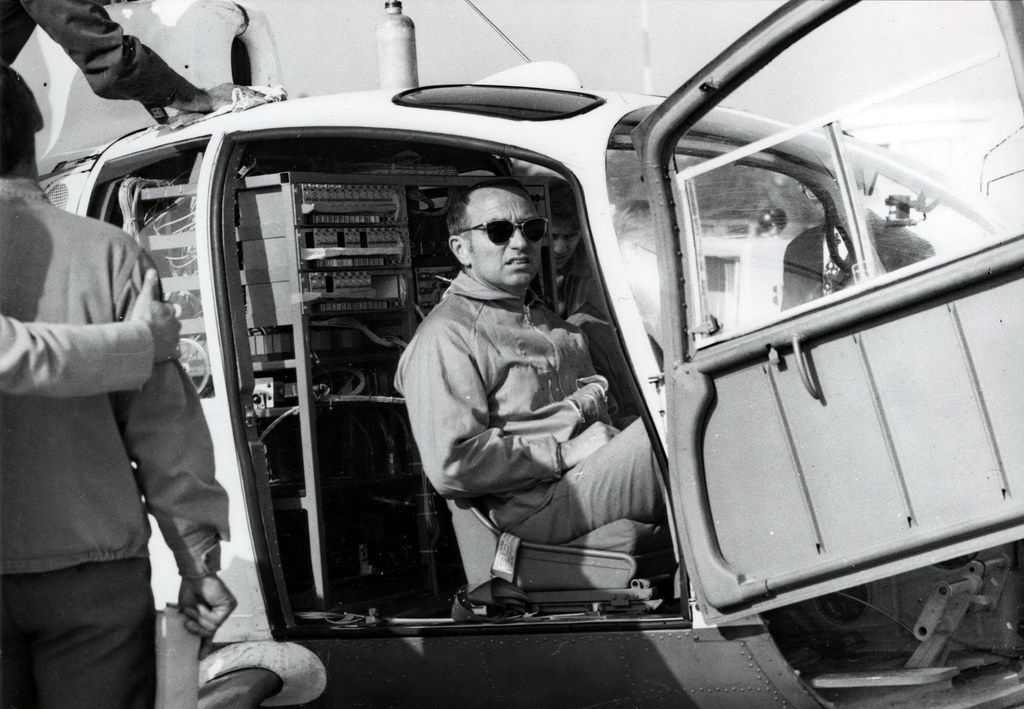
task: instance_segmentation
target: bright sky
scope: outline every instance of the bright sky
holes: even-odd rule
[[[667,95],[783,2],[779,0],[472,0],[530,59],[563,62],[576,70],[585,88]],[[871,93],[950,60],[943,55],[977,45],[980,29],[957,20],[963,7],[979,7],[992,25],[991,11],[982,3],[866,3],[847,14],[885,9],[885,21],[867,24],[873,41],[867,43],[828,36],[802,61],[779,64],[779,72],[730,97],[729,104],[786,120],[801,120],[837,103],[836,93]],[[384,16],[384,0],[234,0],[248,9],[255,25],[267,26],[274,37],[280,62],[280,81],[292,97],[377,88],[376,26]],[[463,0],[404,0],[404,11],[416,24],[420,84],[473,82],[523,63],[519,55]],[[16,63],[37,95],[55,137],[39,134],[41,153],[62,154],[69,146],[95,146],[151,120],[136,104],[95,100],[79,76],[73,87],[73,65],[55,45],[47,55],[32,42]],[[191,34],[166,18],[181,15],[195,0],[156,0],[117,6],[140,17],[150,11],[169,27],[157,26],[149,41],[166,42],[157,49],[198,85],[208,86],[229,78],[194,75],[213,64],[194,59],[210,39],[211,26],[201,23]],[[920,57],[927,65],[911,70],[901,49],[920,23],[913,13],[924,13],[946,31],[941,41],[932,42],[933,54]],[[835,68],[867,60],[869,70],[854,73],[854,81],[835,82]],[[204,0],[227,7],[230,0]],[[974,77],[981,89],[991,83]],[[226,48],[215,52],[224,60]]]
[[[532,60],[558,60],[575,68],[586,87],[644,93],[643,10],[647,6],[653,93],[668,94],[750,27],[781,4],[778,0],[514,0],[473,0],[475,4]],[[373,30],[383,13],[384,0],[248,0],[242,3],[265,13],[278,40],[284,78],[292,95],[375,88],[376,53]],[[471,82],[521,63],[520,57],[462,0],[404,0],[404,11],[415,23],[421,84]]]
[[[575,69],[585,88],[667,95],[779,4],[780,0],[474,0],[475,4],[533,61],[559,61]],[[376,26],[384,16],[384,0],[233,0],[248,10],[255,26],[268,27],[277,45],[282,83],[292,98],[377,88]],[[51,40],[39,41],[40,32],[15,63],[37,96],[46,119],[46,128],[36,137],[39,155],[61,156],[80,148],[102,144],[132,129],[152,123],[141,107],[130,102],[104,102],[93,97],[70,61]],[[523,59],[463,0],[404,0],[404,13],[415,21],[420,85],[471,82],[521,64]],[[154,0],[111,7],[135,17],[156,16],[166,29],[157,26],[145,39],[177,69],[198,85],[206,86],[228,80],[228,75],[211,77],[209,68],[195,59],[203,43],[217,40],[213,28],[200,22],[191,34],[177,21],[196,0]],[[229,7],[231,0],[204,0]],[[226,48],[214,50],[223,63]]]

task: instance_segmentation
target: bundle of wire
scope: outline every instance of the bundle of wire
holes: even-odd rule
[[[142,190],[149,187],[165,185],[167,181],[148,179],[132,176],[128,176],[122,181],[118,191],[118,200],[123,219],[123,228],[136,242],[140,243],[140,233],[143,226],[143,219],[139,212],[139,206]]]
[[[329,397],[336,396],[352,396],[361,394],[366,389],[366,375],[361,369],[345,366],[336,365],[318,366],[314,371],[314,380],[320,380],[322,375],[326,376],[328,382],[318,381],[314,384],[313,391],[314,398],[318,400],[325,400]],[[339,375],[336,382],[335,375]]]
[[[166,180],[142,178],[128,175],[122,182],[118,191],[118,199],[123,218],[123,228],[139,245],[148,246],[142,239],[143,231],[163,236],[195,231],[195,196],[190,196],[177,198],[169,205],[159,204],[144,214],[140,214],[140,203],[143,190],[154,187],[168,186],[172,183]],[[190,275],[195,272],[196,262],[196,250],[194,245],[181,248],[175,255],[168,254],[164,256],[174,276]],[[182,214],[172,217],[183,206]]]
[[[408,343],[399,337],[388,335],[380,336],[362,323],[351,318],[339,317],[323,320],[317,324],[341,328],[354,329],[360,331],[371,341],[379,345],[390,348],[404,349]]]

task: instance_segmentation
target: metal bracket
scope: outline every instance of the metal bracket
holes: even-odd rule
[[[906,664],[905,668],[912,669],[943,666],[949,651],[949,642],[972,605],[991,606],[991,599],[980,593],[984,589],[985,564],[979,561],[972,561],[965,569],[961,578],[950,582],[942,582],[936,585],[925,604],[913,628],[921,643]]]
[[[702,324],[692,329],[692,332],[696,334],[707,335],[713,335],[721,329],[721,325],[716,317],[712,314],[707,314]]]
[[[664,391],[665,379],[664,371],[657,374],[658,375],[649,376],[647,381],[654,386],[658,397],[659,409],[658,413],[663,419],[665,416],[665,409],[666,407]]]

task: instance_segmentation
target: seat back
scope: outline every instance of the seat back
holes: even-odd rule
[[[467,580],[471,587],[484,582],[491,578],[491,568],[497,549],[498,539],[500,535],[490,522],[470,501],[463,499],[448,499],[447,503],[452,515],[453,526]]]

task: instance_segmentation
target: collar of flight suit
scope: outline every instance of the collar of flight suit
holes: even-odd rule
[[[544,300],[531,289],[526,292],[525,297],[520,297],[480,281],[464,270],[460,272],[446,291],[445,296],[452,294],[482,301],[499,301],[518,308],[531,308],[538,304],[543,304]]]

